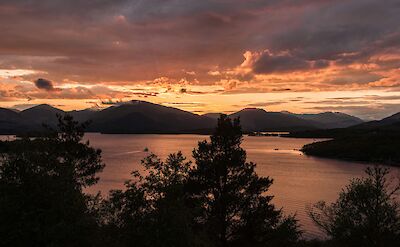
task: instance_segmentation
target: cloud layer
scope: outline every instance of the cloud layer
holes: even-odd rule
[[[308,92],[356,90],[400,91],[400,2],[396,0],[379,1],[375,0],[273,0],[269,1],[261,0],[167,0],[96,0],[92,1],[60,0],[27,1],[21,0],[2,0],[0,4],[0,28],[2,35],[0,42],[0,70],[27,70],[36,72],[12,77],[0,75],[3,93],[1,100],[58,98],[75,99],[112,98],[117,96],[130,97],[158,97],[163,94],[172,97],[205,94],[236,94],[283,92]],[[23,90],[33,90],[29,83],[36,86],[34,93]]]

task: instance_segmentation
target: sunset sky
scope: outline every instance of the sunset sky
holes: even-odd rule
[[[115,103],[138,99],[175,107],[201,114],[208,112],[231,112],[247,107],[257,107],[272,111],[310,112],[339,111],[355,115],[364,119],[377,119],[400,111],[400,0],[170,0],[4,0],[0,0],[0,106],[24,109],[36,104],[47,103],[66,110],[94,107],[106,107]]]

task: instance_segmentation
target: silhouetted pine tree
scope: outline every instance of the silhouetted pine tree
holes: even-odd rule
[[[210,141],[199,142],[198,147],[193,153],[196,165],[190,173],[188,191],[194,205],[199,205],[201,209],[195,219],[199,226],[206,230],[216,246],[289,246],[297,242],[299,234],[296,220],[292,217],[284,218],[281,210],[276,208],[271,202],[273,196],[265,195],[274,180],[267,177],[259,177],[255,172],[255,164],[251,162],[246,162],[246,152],[241,148],[242,134],[240,123],[238,119],[231,121],[227,116],[223,115],[218,120],[218,125]]]
[[[82,142],[84,125],[80,125],[69,116],[59,116],[59,129],[46,137],[30,139],[24,139],[0,143],[0,246],[77,246],[90,245],[92,236],[95,232],[97,227],[95,218],[88,209],[88,204],[91,198],[82,192],[83,187],[90,186],[98,181],[96,174],[103,169],[104,165],[101,160],[100,150],[91,148],[88,142]]]

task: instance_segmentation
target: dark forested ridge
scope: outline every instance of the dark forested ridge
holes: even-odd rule
[[[88,109],[86,110],[65,112],[61,110],[48,105],[39,105],[17,113],[10,110],[4,109],[12,117],[12,123],[6,122],[10,117],[2,118],[0,122],[0,129],[3,134],[14,134],[45,131],[41,123],[54,127],[57,122],[56,114],[63,114],[67,113],[80,122],[91,121],[87,131],[91,132],[114,133],[195,133],[210,132],[214,123],[212,119],[174,108],[159,105],[141,101],[131,101],[133,102],[117,106],[112,106],[101,111]]]
[[[316,122],[323,129],[344,128],[360,124],[364,122],[364,121],[359,118],[344,113],[336,112],[322,112],[324,113],[312,114],[293,114],[296,116],[303,119]]]
[[[344,128],[334,128],[313,130],[299,131],[293,131],[285,137],[304,138],[336,138],[361,135],[368,133],[380,133],[384,134],[395,133],[400,132],[400,112],[380,120],[376,120],[357,124]]]
[[[396,166],[400,166],[400,114],[398,113],[378,121],[373,121],[364,123],[347,128],[296,132],[291,133],[286,136],[300,138],[304,137],[309,138],[333,138],[330,140],[309,144],[304,146],[302,150],[305,154],[323,157],[365,162],[372,163],[381,163]]]
[[[67,113],[72,116],[78,121],[82,122],[90,120],[92,122],[87,131],[91,132],[112,133],[189,133],[210,134],[220,114],[216,113],[212,114],[199,115],[172,107],[168,107],[143,101],[132,101],[100,110],[94,110],[90,109],[66,112],[48,105],[40,105],[18,112],[8,109],[0,108],[0,134],[18,134],[35,133],[45,131],[41,123],[45,123],[50,126],[55,126],[57,122],[56,114],[63,114]],[[261,131],[299,131],[331,128],[336,126],[345,127],[360,123],[360,119],[344,114],[339,113],[301,114],[296,114],[280,112],[269,112],[262,109],[251,108],[247,108],[228,116],[232,118],[241,117],[244,132]]]
[[[321,127],[315,122],[303,119],[293,115],[279,112],[268,112],[262,109],[252,108],[247,108],[232,114],[228,116],[235,118],[240,117],[242,125],[245,130],[252,131],[287,131],[304,130],[317,129]]]
[[[305,154],[315,156],[347,160],[390,165],[395,166],[400,166],[400,133],[377,133],[371,132],[366,134],[351,135],[347,137],[341,137],[330,140],[308,144],[301,149]]]

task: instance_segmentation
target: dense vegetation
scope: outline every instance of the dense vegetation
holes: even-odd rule
[[[400,209],[399,198],[400,186],[399,179],[389,179],[389,170],[381,167],[366,168],[367,178],[353,179],[350,183],[341,193],[337,201],[329,205],[323,201],[318,202],[309,210],[309,214],[312,220],[331,238],[330,243],[339,246],[395,246],[400,244]]]
[[[321,130],[298,132],[293,132],[284,137],[305,138],[329,138],[332,140],[317,142],[305,145],[302,150],[305,154],[315,156],[363,162],[384,164],[396,166],[400,166],[400,152],[398,152],[400,145],[400,121],[397,114],[379,121],[374,121],[347,128],[325,130]]]
[[[395,132],[391,133],[386,133],[372,132],[358,135],[354,134],[346,137],[341,137],[330,140],[308,144],[303,147],[302,150],[305,154],[315,156],[340,159],[354,161],[359,161],[363,162],[384,164],[396,166],[400,166],[400,133]]]
[[[301,240],[300,228],[294,216],[286,215],[271,203],[273,196],[267,192],[274,181],[268,177],[259,177],[255,172],[255,164],[246,161],[246,152],[241,147],[242,133],[239,121],[222,116],[210,141],[201,141],[193,152],[194,163],[188,162],[181,153],[171,154],[164,162],[154,155],[150,155],[142,161],[145,171],[141,173],[134,171],[124,190],[112,190],[107,197],[84,194],[83,189],[98,182],[98,174],[103,168],[100,151],[90,147],[89,142],[82,142],[84,125],[80,125],[69,116],[59,117],[58,129],[45,137],[4,142],[0,142],[0,246],[193,246],[233,247],[238,246],[343,246],[343,244],[365,246],[385,246],[399,242],[400,211],[394,197],[399,188],[388,190],[387,170],[367,170],[369,178],[364,180],[354,180],[343,192],[337,202],[329,206],[321,202],[310,210],[310,216],[331,238],[326,242]]]
[[[60,134],[55,132],[47,137],[34,139],[24,139],[1,143],[0,176],[0,246],[81,246],[89,244],[95,233],[96,225],[96,219],[88,207],[92,198],[82,192],[83,188],[95,184],[99,178],[95,174],[103,169],[104,165],[101,161],[100,151],[89,147],[89,143],[81,143],[84,126],[80,125],[73,121],[70,116],[60,118],[59,128]]]

